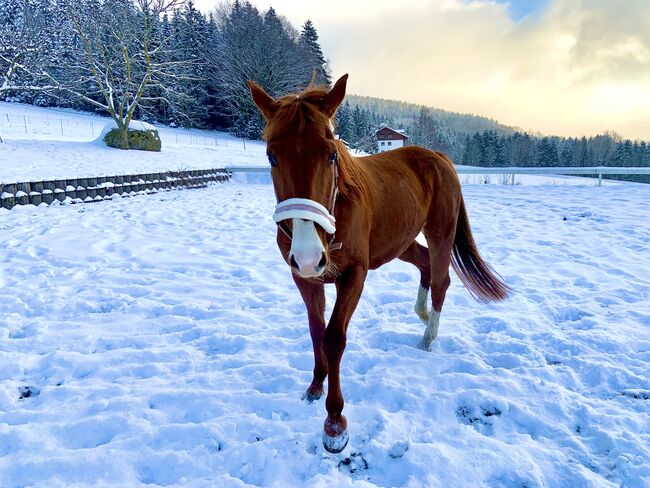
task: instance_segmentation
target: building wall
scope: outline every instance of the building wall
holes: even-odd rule
[[[377,141],[378,147],[378,152],[382,152],[393,149],[401,147],[405,144],[403,140],[379,140]]]

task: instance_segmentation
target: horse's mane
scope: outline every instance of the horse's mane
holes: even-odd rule
[[[329,91],[326,86],[310,86],[301,92],[287,95],[277,100],[278,106],[274,116],[267,123],[262,137],[267,140],[272,136],[276,136],[292,132],[297,134],[306,126],[322,127],[324,132],[333,138],[331,120],[318,108]],[[351,155],[344,143],[338,139],[334,139],[338,153],[339,177],[339,190],[342,195],[349,199],[357,198],[367,205],[372,194],[370,188],[372,177],[370,172],[360,159]]]

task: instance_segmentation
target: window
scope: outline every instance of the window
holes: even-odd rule
[[[383,141],[381,141],[381,146],[384,146],[385,144],[385,142]]]
[[[393,145],[392,144],[390,141],[386,144],[389,146]]]

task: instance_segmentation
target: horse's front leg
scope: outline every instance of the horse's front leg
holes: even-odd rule
[[[340,363],[346,343],[346,332],[351,317],[357,305],[362,292],[367,270],[362,268],[353,268],[342,275],[337,282],[337,297],[330,321],[324,333],[323,347],[327,360],[329,380],[326,407],[328,415],[324,425],[323,443],[326,450],[333,453],[341,452],[348,444],[347,420],[342,414],[344,403],[340,385]]]
[[[294,280],[301,294],[307,310],[309,326],[314,354],[314,360],[313,379],[303,398],[311,402],[320,398],[323,393],[323,385],[327,372],[327,361],[322,349],[323,336],[325,329],[324,310],[325,312],[325,300],[324,285],[308,281],[293,275]]]

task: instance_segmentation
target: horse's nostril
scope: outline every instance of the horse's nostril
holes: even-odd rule
[[[293,255],[291,255],[290,258],[290,263],[291,267],[295,269],[295,270],[299,270],[299,266],[296,261]]]
[[[318,264],[318,269],[321,269],[325,267],[327,263],[327,259],[325,253],[324,254],[323,252],[322,257]]]

